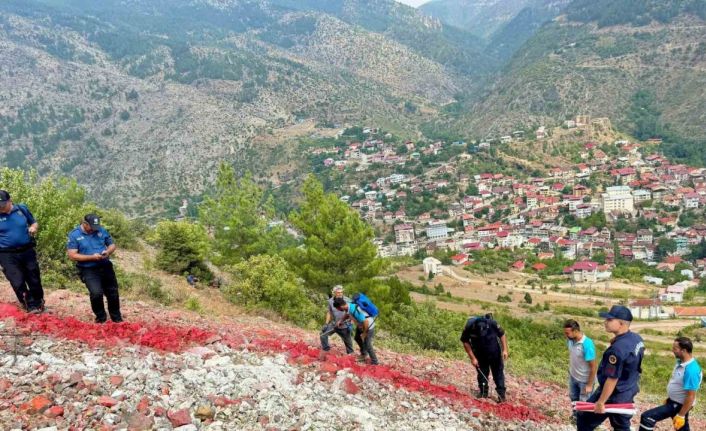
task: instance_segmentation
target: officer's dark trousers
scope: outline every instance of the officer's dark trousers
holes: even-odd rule
[[[489,396],[489,381],[491,374],[496,387],[496,390],[499,396],[505,398],[506,392],[504,374],[504,364],[500,353],[492,354],[479,353],[474,352],[479,364],[477,375],[478,384],[481,396]]]
[[[96,321],[103,322],[107,320],[106,312],[104,307],[103,296],[107,299],[109,315],[112,321],[122,321],[117,280],[111,262],[106,262],[94,267],[80,268],[79,269],[81,279],[89,290],[90,296],[91,307],[96,317]]]
[[[628,415],[614,414],[598,414],[591,412],[578,412],[577,417],[577,431],[593,431],[607,419],[609,419],[611,426],[614,431],[630,431],[630,421],[632,416]],[[602,390],[601,386],[589,397],[588,402],[595,402],[600,396]],[[609,399],[608,403],[619,402],[610,400]]]
[[[682,404],[670,400],[665,404],[644,412],[641,417],[639,431],[650,431],[654,430],[657,423],[665,419],[672,418],[678,414],[682,407]],[[685,417],[685,424],[679,431],[690,431],[689,422],[689,417],[688,413]]]
[[[0,251],[0,265],[5,276],[10,283],[20,303],[28,309],[38,308],[42,306],[44,297],[39,268],[36,253],[33,247],[23,251]]]

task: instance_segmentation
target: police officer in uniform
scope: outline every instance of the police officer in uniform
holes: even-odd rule
[[[95,214],[87,214],[79,226],[68,234],[67,254],[70,259],[76,262],[81,279],[89,290],[91,307],[95,315],[95,323],[103,323],[107,321],[107,317],[104,305],[103,296],[107,297],[108,313],[113,322],[122,322],[117,279],[109,256],[115,252],[116,247],[111,236],[101,225],[100,217]]]
[[[38,224],[26,206],[21,204],[13,204],[9,192],[0,189],[0,265],[5,276],[10,283],[22,307],[32,314],[41,313],[44,309],[44,296],[36,253],[34,249],[35,242],[33,237],[38,232]]]
[[[506,400],[506,392],[504,374],[504,362],[508,357],[508,347],[505,332],[489,313],[480,317],[471,317],[466,323],[460,339],[471,361],[477,372],[477,379],[480,391],[479,396],[486,399],[489,395],[489,375],[492,373],[500,403]]]
[[[630,431],[631,415],[613,414],[605,414],[605,404],[624,403],[632,403],[639,390],[639,382],[641,371],[641,365],[644,353],[644,343],[640,336],[630,331],[630,325],[633,318],[629,309],[623,306],[615,305],[606,313],[600,313],[601,317],[605,318],[605,327],[607,332],[613,333],[615,337],[610,341],[610,345],[603,355],[597,373],[599,387],[587,400],[596,404],[593,412],[579,412],[577,419],[577,431],[593,431],[608,418],[614,431]]]

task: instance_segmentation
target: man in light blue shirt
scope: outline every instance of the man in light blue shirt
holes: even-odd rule
[[[677,337],[674,342],[672,348],[677,361],[667,388],[668,398],[664,405],[648,410],[642,414],[639,431],[651,431],[655,429],[657,422],[668,418],[672,418],[674,429],[680,431],[689,431],[689,412],[695,403],[696,392],[699,390],[702,379],[702,371],[696,359],[692,357],[693,343],[688,337]]]
[[[569,394],[571,402],[580,401],[586,401],[593,390],[595,380],[597,371],[596,351],[594,341],[582,333],[579,323],[575,320],[569,319],[563,325],[564,334],[567,338],[567,344],[569,351]],[[576,417],[576,412],[574,412],[574,421]]]

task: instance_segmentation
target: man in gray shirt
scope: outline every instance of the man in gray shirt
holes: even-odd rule
[[[580,401],[586,401],[592,392],[597,372],[596,353],[594,342],[582,333],[579,323],[572,319],[570,319],[565,322],[563,327],[564,333],[567,338],[567,344],[569,351],[569,394],[571,402]],[[576,417],[576,412],[574,412],[574,421]]]
[[[340,311],[333,306],[333,302],[335,298],[342,298],[349,302],[350,300],[344,297],[343,286],[337,285],[332,288],[332,297],[328,299],[327,304],[326,324],[323,328],[320,337],[322,351],[329,351],[330,347],[328,338],[330,334],[337,333],[344,343],[346,350],[346,354],[353,354],[352,338],[351,334],[352,330],[352,325],[345,311]]]

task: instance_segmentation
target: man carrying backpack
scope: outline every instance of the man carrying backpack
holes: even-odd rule
[[[477,372],[477,377],[481,398],[487,398],[489,394],[489,376],[491,372],[495,383],[500,402],[504,402],[506,398],[506,391],[504,377],[504,362],[508,357],[508,348],[506,336],[504,331],[489,313],[481,317],[472,317],[467,321],[460,339],[471,361]]]
[[[357,294],[353,296],[353,301],[349,302],[342,298],[334,298],[333,305],[338,311],[345,312],[356,324],[356,330],[354,339],[360,348],[361,354],[359,360],[364,361],[369,354],[372,365],[378,365],[378,360],[374,351],[373,345],[373,341],[375,333],[375,322],[377,315],[377,308],[363,294]]]

